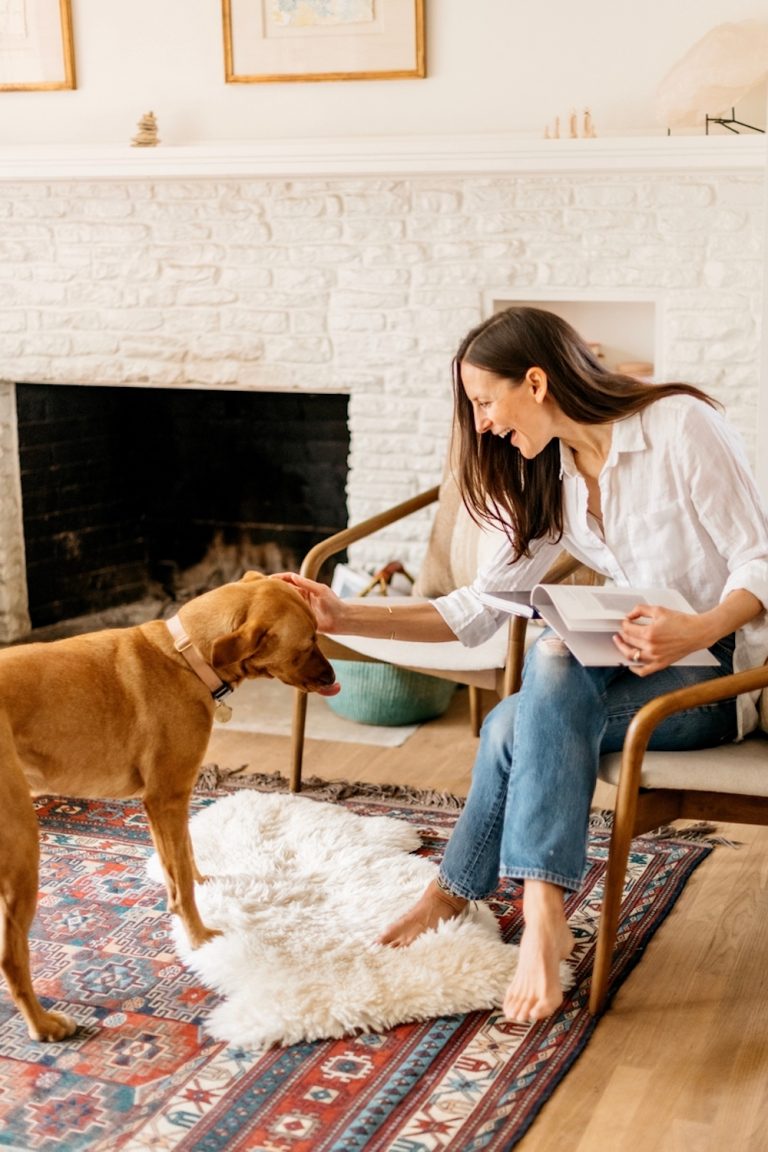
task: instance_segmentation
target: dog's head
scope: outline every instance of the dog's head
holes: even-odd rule
[[[212,641],[211,664],[226,680],[234,685],[243,679],[264,676],[274,677],[292,686],[326,695],[335,694],[338,690],[333,669],[318,647],[315,615],[296,588],[280,579],[271,579],[258,572],[248,572],[241,579],[227,586],[230,630]]]

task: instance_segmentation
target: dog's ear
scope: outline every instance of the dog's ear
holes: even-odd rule
[[[247,658],[256,656],[268,637],[268,627],[265,626],[255,630],[251,627],[242,627],[229,634],[217,638],[213,643],[211,651],[211,663],[214,668],[226,667]]]
[[[266,578],[265,574],[261,572],[253,570],[249,570],[244,573],[239,582],[249,582]]]

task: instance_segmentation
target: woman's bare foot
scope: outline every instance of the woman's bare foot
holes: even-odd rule
[[[432,880],[421,897],[404,916],[388,927],[378,939],[378,943],[395,947],[404,947],[410,945],[419,936],[428,930],[435,929],[442,921],[456,917],[464,910],[468,901],[445,891],[439,887],[436,880]]]
[[[543,881],[527,880],[524,887],[523,907],[525,926],[520,945],[518,963],[515,975],[506,993],[503,1006],[504,1015],[508,1019],[520,1022],[538,1021],[551,1015],[562,1003],[563,993],[559,970],[561,961],[569,957],[574,947],[574,940],[565,916],[562,891],[558,886]]]

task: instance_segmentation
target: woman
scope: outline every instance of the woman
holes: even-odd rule
[[[484,641],[505,619],[478,599],[478,590],[531,589],[563,548],[619,586],[670,586],[681,591],[695,610],[691,615],[647,604],[630,611],[613,638],[622,664],[599,668],[583,668],[553,633],[546,631],[527,654],[521,692],[502,701],[485,720],[467,802],[447,846],[438,876],[414,907],[380,937],[383,943],[400,947],[495,890],[500,875],[522,881],[524,924],[516,973],[503,1002],[506,1017],[520,1021],[543,1019],[563,1000],[558,967],[574,948],[564,909],[563,892],[579,889],[585,864],[588,817],[601,753],[620,749],[631,718],[645,702],[661,693],[762,662],[768,654],[768,522],[739,441],[703,391],[686,384],[650,385],[606,370],[567,322],[542,310],[520,307],[498,313],[466,335],[454,362],[455,409],[460,438],[458,483],[466,505],[477,520],[503,526],[509,541],[470,586],[428,603],[389,607],[340,601],[326,586],[288,575],[310,598],[321,631],[424,641],[458,638],[470,646]],[[675,715],[656,728],[652,749],[698,748],[738,739],[757,725],[755,699],[745,696]],[[674,666],[686,654],[707,647],[717,659],[717,667]]]

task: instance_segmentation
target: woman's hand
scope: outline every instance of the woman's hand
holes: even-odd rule
[[[327,585],[311,580],[296,573],[287,572],[275,574],[270,578],[281,579],[295,586],[305,599],[315,614],[318,632],[330,634],[336,631],[341,631],[338,624],[342,617],[344,606],[343,602]]]
[[[669,666],[690,653],[705,648],[709,648],[720,639],[764,614],[766,609],[760,600],[746,589],[733,589],[716,607],[702,613],[686,613],[649,605],[638,605],[623,619],[618,635],[614,635],[613,640],[620,652],[629,660],[632,671],[642,677]]]
[[[692,652],[710,646],[714,641],[703,617],[696,614],[686,613],[658,606],[643,604],[635,607],[623,620],[618,634],[613,636],[614,643],[629,662],[631,670],[637,675],[643,677],[667,667]]]
[[[318,631],[325,634],[353,635],[367,638],[419,642],[453,641],[456,637],[432,602],[417,597],[391,605],[385,596],[342,599],[327,586],[294,573],[279,573],[271,577],[289,582],[304,596],[316,617]]]

